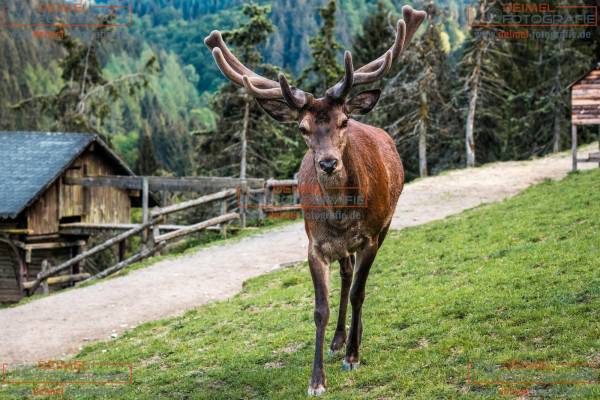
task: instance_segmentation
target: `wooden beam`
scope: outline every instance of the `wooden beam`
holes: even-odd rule
[[[11,228],[0,228],[0,233],[11,234],[19,235],[20,234],[27,234],[25,235],[32,233],[33,231],[29,229]]]
[[[267,188],[273,187],[282,186],[296,186],[298,185],[298,181],[294,179],[280,180],[269,179],[266,183]]]
[[[54,249],[59,248],[77,247],[85,244],[86,241],[80,240],[73,242],[57,242],[35,243],[24,243],[22,247],[26,250]]]
[[[47,285],[53,285],[79,281],[87,279],[92,275],[88,273],[77,273],[79,274],[62,275],[55,277],[51,277],[47,279]],[[31,289],[36,281],[26,281],[23,286],[26,289]]]
[[[158,209],[152,210],[151,214],[153,218],[154,217],[165,215],[180,211],[203,204],[235,195],[237,193],[236,189],[229,189],[222,191],[208,195],[202,196],[196,199],[176,204],[162,208]]]
[[[260,188],[264,186],[264,179],[256,178],[241,179],[237,178],[221,177],[147,177],[150,191],[192,192],[202,192],[230,188],[235,188],[239,186],[245,181],[250,188]],[[64,185],[78,185],[86,187],[113,187],[130,190],[142,190],[143,186],[143,177],[135,176],[99,176],[95,177],[86,177],[76,178],[74,177],[64,178]]]
[[[104,230],[108,231],[127,230],[135,228],[140,226],[140,224],[104,224],[82,223],[66,223],[59,225],[61,232],[64,230]],[[186,226],[184,225],[162,224],[157,226],[160,231],[171,231],[180,229]]]
[[[147,177],[143,177],[142,180],[142,223],[148,223],[149,213],[148,207],[149,203],[149,181]]]
[[[48,271],[50,267],[49,263],[45,258],[42,262],[41,267],[41,272],[42,274],[47,272]],[[42,293],[46,296],[49,292],[48,281],[46,280],[41,283],[42,289]],[[34,281],[30,289],[31,289],[33,293],[38,288],[34,286],[35,281]]]
[[[226,238],[227,236],[227,224],[225,223],[221,223],[220,226],[221,230],[220,232],[223,238]],[[221,215],[223,215],[227,214],[227,202],[226,200],[222,200],[221,205]]]
[[[149,182],[148,177],[143,177],[142,180],[142,223],[147,224],[149,217]],[[146,228],[142,233],[142,246],[146,246],[151,247],[148,243],[149,234]]]
[[[291,211],[301,211],[303,207],[299,204],[294,204],[296,205],[275,206],[267,206],[263,208],[263,212],[268,213],[282,212]]]
[[[168,241],[197,232],[211,226],[237,219],[240,217],[238,213],[227,213],[229,214],[222,215],[184,228],[176,231],[161,235],[155,238],[156,243]]]

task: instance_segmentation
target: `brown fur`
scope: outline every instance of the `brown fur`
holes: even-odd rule
[[[399,197],[403,187],[404,173],[401,161],[393,141],[387,133],[381,129],[367,125],[351,119],[348,125],[346,147],[342,157],[347,176],[346,182],[337,182],[336,186],[359,187],[361,192],[366,198],[367,206],[361,219],[340,227],[318,219],[305,218],[305,227],[312,247],[329,249],[322,254],[329,262],[348,256],[357,250],[357,246],[350,246],[347,240],[339,240],[358,230],[365,239],[374,240],[391,221]],[[298,176],[298,181],[302,199],[302,193],[312,190],[311,201],[316,196],[324,196],[327,190],[319,184],[318,173],[312,150],[308,150],[303,159]],[[307,205],[314,210],[314,201]],[[327,209],[324,203],[322,211]],[[333,246],[327,245],[333,242]]]
[[[363,91],[350,99],[345,99],[355,85],[368,84],[380,79],[407,45],[426,15],[424,11],[416,11],[409,6],[403,6],[403,20],[398,21],[394,43],[385,54],[354,71],[351,53],[347,51],[344,56],[345,77],[325,92],[325,96],[317,99],[310,93],[291,87],[283,74],[279,74],[279,82],[264,78],[244,66],[228,49],[218,31],[213,31],[205,40],[222,72],[232,81],[245,87],[267,113],[279,122],[296,122],[309,148],[302,162],[298,178],[301,203],[304,211],[306,232],[309,239],[308,258],[315,294],[314,318],[316,327],[316,344],[311,378],[308,390],[308,395],[320,395],[325,391],[326,378],[323,366],[323,347],[329,315],[329,269],[332,262],[339,261],[341,282],[339,317],[330,350],[337,351],[346,346],[344,369],[355,369],[359,363],[359,350],[362,333],[361,313],[367,278],[379,248],[385,238],[404,183],[404,170],[394,142],[385,131],[350,119],[350,115],[366,114],[375,106],[381,93],[380,89]],[[346,315],[348,299],[353,307],[350,333],[346,336]],[[358,197],[362,197],[364,203],[357,203]]]
[[[305,227],[309,240],[308,259],[315,290],[315,322],[317,326],[317,340],[309,393],[321,393],[327,384],[323,364],[323,345],[325,330],[329,317],[329,305],[328,300],[329,284],[328,277],[330,263],[339,260],[342,285],[340,299],[340,307],[336,330],[329,351],[339,351],[346,345],[345,369],[355,369],[359,363],[359,350],[362,333],[361,311],[364,298],[366,281],[374,258],[386,235],[403,187],[404,175],[402,164],[393,140],[384,130],[350,119],[345,129],[333,126],[312,125],[311,135],[328,135],[330,142],[307,137],[310,148],[304,156],[298,176],[300,196],[305,215]],[[335,218],[333,205],[338,203],[328,200],[329,196],[340,191],[330,187],[357,187],[366,200],[366,207],[358,209],[341,207],[340,212],[358,212],[359,218]],[[336,154],[336,149],[330,149],[332,145],[340,150],[341,168],[331,176],[319,170],[317,154]],[[352,321],[349,335],[346,334],[345,322],[348,299],[352,302]],[[328,124],[339,120],[340,111],[333,107]],[[315,202],[319,206],[315,216]],[[353,268],[357,254],[357,267]],[[313,195],[307,200],[305,194]]]

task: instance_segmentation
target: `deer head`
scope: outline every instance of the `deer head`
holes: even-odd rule
[[[290,85],[284,74],[279,74],[278,82],[259,75],[242,64],[226,46],[219,31],[213,31],[204,41],[211,51],[216,62],[223,74],[233,82],[244,87],[247,91],[269,115],[279,122],[297,122],[300,131],[309,148],[314,154],[315,168],[321,175],[330,176],[341,172],[344,168],[342,158],[346,142],[348,124],[352,115],[365,114],[374,108],[380,96],[380,89],[364,91],[348,99],[349,94],[353,87],[372,83],[382,78],[390,69],[393,63],[407,46],[426,15],[425,11],[416,11],[409,6],[403,6],[403,20],[398,21],[394,44],[385,54],[354,71],[351,52],[346,51],[344,57],[345,74],[342,79],[326,91],[323,97],[319,98]]]

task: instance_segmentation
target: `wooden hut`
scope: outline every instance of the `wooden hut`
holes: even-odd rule
[[[139,192],[110,187],[84,187],[64,183],[70,178],[116,175],[134,175],[130,168],[102,141],[94,134],[22,132],[0,132],[0,302],[18,301],[25,293],[23,283],[36,277],[44,260],[54,265],[73,257],[84,249],[88,238],[86,234],[67,233],[61,230],[61,224],[82,222],[103,224],[130,223],[132,205],[139,202]],[[71,275],[80,273],[78,265],[66,273]]]
[[[572,169],[577,171],[577,162],[600,162],[600,152],[590,153],[587,159],[577,159],[577,125],[600,125],[600,63],[598,63],[595,69],[589,72],[570,85],[572,112],[571,116],[572,126]]]

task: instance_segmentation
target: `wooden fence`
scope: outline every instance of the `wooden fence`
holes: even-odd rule
[[[50,266],[48,262],[44,261],[42,270],[37,276],[35,280],[24,282],[23,286],[31,295],[41,286],[46,294],[48,285],[98,279],[111,275],[134,263],[144,259],[164,249],[167,244],[191,234],[210,229],[217,229],[226,237],[229,223],[239,219],[241,227],[245,227],[246,215],[254,209],[258,210],[258,218],[262,219],[276,213],[294,211],[299,212],[301,208],[298,203],[297,180],[274,180],[222,178],[180,178],[108,176],[89,178],[69,178],[67,184],[86,186],[109,186],[142,191],[142,221],[138,224],[102,224],[68,223],[60,224],[61,232],[78,233],[89,233],[101,231],[116,231],[120,233],[67,261],[57,266]],[[118,263],[93,275],[86,273],[54,276],[99,253],[119,244],[120,259]],[[149,193],[154,190],[185,191],[202,191],[220,186],[222,190],[190,200],[160,208],[149,209]],[[171,225],[163,223],[166,217],[175,213],[206,205],[215,202],[221,202],[219,215],[191,225]],[[136,235],[142,235],[142,244],[136,253],[125,259],[125,241]],[[237,207],[231,211],[227,205],[233,197],[237,199]],[[280,202],[282,196],[286,199],[285,205]]]

